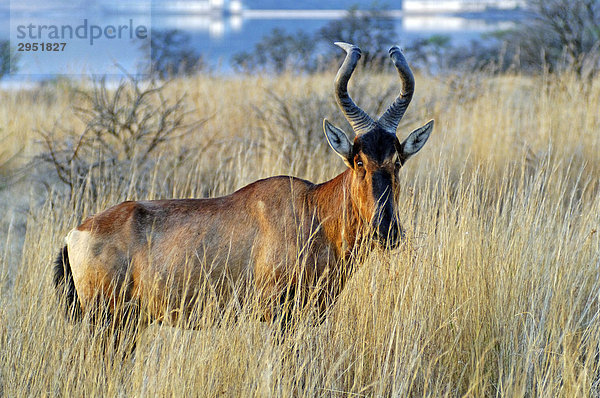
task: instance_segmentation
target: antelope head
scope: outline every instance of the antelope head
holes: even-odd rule
[[[360,219],[372,231],[375,241],[383,246],[396,247],[400,242],[404,234],[397,217],[397,207],[395,199],[398,188],[398,174],[400,169],[408,159],[424,146],[433,128],[433,120],[412,132],[402,143],[396,137],[396,130],[412,98],[414,90],[414,77],[401,51],[395,46],[389,50],[390,56],[400,76],[402,83],[402,90],[400,94],[379,119],[374,120],[353,102],[348,93],[347,84],[362,54],[357,46],[346,43],[336,42],[335,44],[345,50],[347,54],[337,74],[335,81],[335,96],[338,104],[355,133],[355,141],[351,142],[345,132],[324,119],[324,131],[329,144],[350,169],[350,198],[354,211],[358,213]]]

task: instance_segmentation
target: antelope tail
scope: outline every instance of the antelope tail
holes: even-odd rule
[[[65,299],[66,305],[66,314],[68,319],[73,320],[78,320],[81,316],[81,309],[78,296],[76,291],[68,255],[67,246],[64,246],[60,251],[54,263],[54,284],[60,297]]]

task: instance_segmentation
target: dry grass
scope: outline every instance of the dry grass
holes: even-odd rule
[[[600,203],[600,80],[584,83],[572,77],[478,76],[440,81],[429,76],[417,76],[417,94],[400,129],[402,135],[433,117],[437,124],[427,146],[402,170],[401,219],[410,236],[410,248],[391,253],[374,252],[357,272],[322,326],[301,323],[282,344],[274,343],[271,326],[246,318],[197,331],[153,325],[143,333],[134,358],[122,361],[118,355],[103,356],[100,339],[91,337],[87,325],[67,323],[51,286],[51,262],[66,232],[86,216],[127,198],[199,197],[226,194],[256,179],[276,174],[292,174],[318,182],[332,177],[343,169],[343,163],[327,148],[320,128],[324,116],[344,127],[331,95],[333,74],[313,77],[293,76],[228,79],[201,77],[173,82],[168,95],[186,94],[186,103],[197,110],[197,119],[210,118],[196,135],[169,143],[156,158],[153,173],[104,177],[94,201],[87,191],[78,193],[84,200],[62,199],[60,191],[27,190],[14,186],[2,192],[0,257],[0,395],[123,396],[217,396],[587,396],[600,394]],[[70,110],[70,87],[57,86],[25,93],[0,93],[0,122],[10,151],[22,150],[22,160],[39,151],[34,131],[58,124],[74,129],[81,128]],[[359,104],[371,113],[384,107],[396,92],[387,89],[396,76],[371,76],[360,70],[351,92]],[[16,206],[30,201],[25,222]],[[201,144],[210,137],[210,147]]]

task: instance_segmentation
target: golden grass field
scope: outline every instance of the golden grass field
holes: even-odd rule
[[[273,337],[275,327],[246,316],[196,331],[154,324],[142,333],[134,356],[122,360],[118,353],[105,353],[86,323],[68,323],[51,282],[52,262],[66,233],[85,217],[126,199],[215,196],[227,194],[259,178],[286,173],[321,183],[343,171],[343,162],[328,148],[321,128],[323,117],[349,129],[334,102],[333,72],[315,76],[214,77],[201,76],[173,81],[165,90],[166,97],[184,95],[192,119],[206,120],[195,133],[167,143],[152,157],[152,169],[105,175],[93,196],[86,188],[69,199],[46,164],[25,165],[42,150],[36,131],[51,129],[81,131],[84,125],[73,115],[72,85],[60,83],[34,89],[0,93],[0,354],[0,396],[357,396],[600,396],[600,222],[600,79],[583,82],[572,76],[469,75],[461,77],[416,76],[416,95],[398,131],[402,137],[432,118],[437,121],[429,142],[401,171],[400,219],[409,236],[406,246],[391,253],[374,251],[357,271],[322,325],[300,321],[280,345]],[[375,75],[359,69],[349,90],[358,105],[373,115],[384,110],[399,90],[397,74]]]

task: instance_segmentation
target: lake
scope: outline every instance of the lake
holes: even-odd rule
[[[151,37],[128,37],[135,29],[164,30],[178,29],[190,36],[191,45],[216,72],[231,73],[231,58],[235,53],[251,50],[262,37],[277,27],[290,32],[305,31],[312,34],[328,23],[345,15],[346,1],[317,1],[295,2],[291,1],[225,0],[152,2],[146,1],[120,2],[107,0],[72,2],[66,9],[63,2],[14,1],[9,8],[0,6],[0,39],[11,39],[11,46],[41,43],[49,50],[48,42],[66,42],[64,51],[27,51],[21,48],[17,75],[5,76],[4,81],[38,80],[58,74],[121,73],[116,64],[129,71],[135,70],[148,51],[144,45]],[[416,39],[437,34],[449,36],[454,44],[461,44],[477,38],[483,33],[512,27],[520,16],[519,11],[492,9],[482,6],[486,1],[406,1],[391,3],[388,12],[393,21],[400,46],[406,46]],[[94,36],[94,25],[103,33],[90,45],[89,38],[78,40],[73,34],[79,27],[82,38],[84,23],[89,37]],[[495,5],[514,7],[515,1],[489,1]],[[358,1],[356,6],[366,10],[372,2]],[[123,25],[123,37],[118,40],[112,36]],[[52,26],[63,31],[52,37]]]

